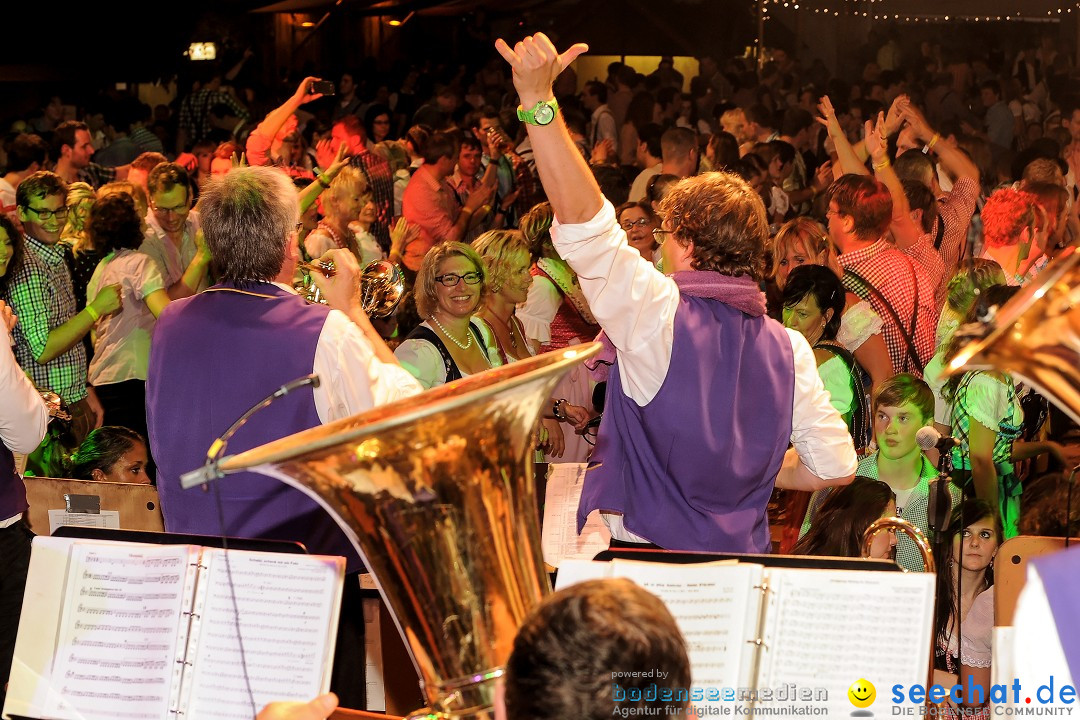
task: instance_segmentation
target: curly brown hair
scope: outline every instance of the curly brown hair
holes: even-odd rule
[[[92,246],[100,251],[109,252],[124,249],[137,250],[143,241],[143,235],[140,218],[136,210],[134,199],[129,195],[117,192],[98,199],[92,207],[87,223],[87,229]]]
[[[759,282],[765,277],[765,249],[768,236],[768,221],[763,203],[747,182],[736,175],[725,172],[712,172],[684,179],[672,188],[660,204],[659,212],[674,232],[673,240],[682,244],[693,242],[692,267],[697,270],[710,270],[733,276],[748,275]]]

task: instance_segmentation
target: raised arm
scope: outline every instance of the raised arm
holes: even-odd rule
[[[888,155],[884,115],[880,112],[876,120],[867,120],[864,129],[864,144],[869,150],[876,179],[888,188],[893,204],[893,210],[891,227],[897,246],[903,249],[911,247],[920,239],[922,232],[911,217],[910,205],[900,180],[891,166]]]
[[[527,125],[537,167],[543,185],[557,217],[561,223],[573,224],[586,222],[595,216],[603,204],[603,196],[588,167],[572,140],[561,117],[546,126]],[[496,43],[496,48],[512,68],[514,85],[518,92],[522,108],[530,109],[540,102],[549,101],[554,97],[552,88],[555,78],[580,55],[589,48],[583,44],[576,44],[560,55],[546,35],[538,33],[519,42],[512,48],[500,38]]]
[[[823,96],[819,102],[818,109],[821,117],[816,118],[817,122],[825,126],[832,141],[843,173],[848,174],[868,175],[869,173],[863,162],[856,154],[853,148],[836,117],[835,111],[828,96]]]
[[[909,105],[904,112],[904,118],[917,138],[928,145],[929,149],[936,153],[943,167],[958,178],[966,177],[978,183],[980,179],[980,174],[976,165],[960,150],[948,142],[940,142],[941,136],[930,127],[925,118],[919,110],[913,106]]]

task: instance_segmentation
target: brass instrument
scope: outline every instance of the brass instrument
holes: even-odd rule
[[[416,665],[429,706],[411,717],[492,719],[495,682],[501,676],[517,631],[527,612],[551,591],[540,548],[538,507],[532,475],[535,428],[542,408],[564,372],[599,350],[599,343],[588,343],[509,364],[337,422],[300,433],[221,461],[220,471],[255,470],[280,479],[311,496],[327,510],[351,540],[377,584]]]
[[[991,319],[979,327],[977,339],[961,349],[944,370],[945,377],[968,370],[997,369],[1019,377],[1056,404],[1080,424],[1080,252],[1076,246],[1067,249],[1007,303],[997,310]]]
[[[385,260],[376,260],[365,266],[362,272],[359,285],[362,308],[369,317],[384,318],[392,314],[405,293],[404,275],[397,265]],[[315,262],[301,266],[302,279],[295,287],[302,297],[312,303],[326,304],[326,300],[312,278],[312,272],[320,272],[331,278],[336,271],[333,261],[324,262]]]

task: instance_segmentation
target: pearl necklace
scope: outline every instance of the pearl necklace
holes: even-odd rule
[[[471,346],[473,341],[471,332],[467,329],[466,333],[467,337],[467,341],[463,343],[458,340],[443,327],[434,314],[429,318],[447,338],[457,346],[463,350],[468,350]]]

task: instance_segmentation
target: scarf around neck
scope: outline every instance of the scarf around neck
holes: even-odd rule
[[[691,271],[674,272],[670,277],[675,281],[681,295],[718,301],[735,309],[751,317],[762,317],[766,311],[766,297],[757,282],[748,276],[728,276],[715,271]],[[597,382],[606,382],[610,373],[610,368],[616,360],[616,347],[602,330],[595,340],[603,345],[600,353],[587,363],[592,378]]]

